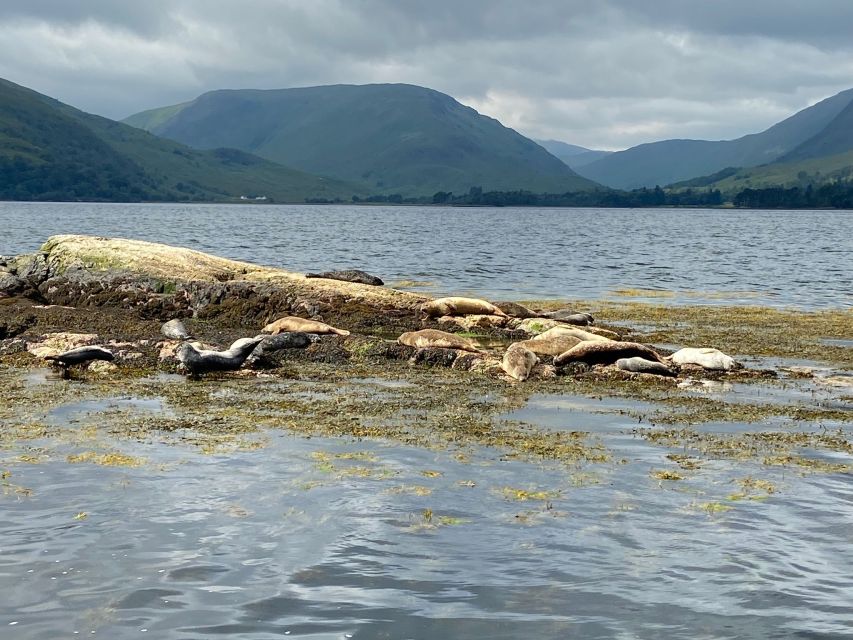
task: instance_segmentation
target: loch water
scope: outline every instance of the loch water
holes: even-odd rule
[[[229,205],[38,203],[0,203],[0,255],[35,251],[51,234],[74,233],[141,239],[197,249],[217,255],[302,272],[356,267],[380,276],[389,284],[433,294],[469,294],[494,299],[601,299],[628,290],[634,299],[650,298],[673,303],[750,304],[820,308],[853,305],[853,211],[767,211],[704,209],[586,209],[403,207],[330,205]]]
[[[257,433],[259,447],[206,451],[192,444],[192,435],[152,431],[137,438],[110,440],[108,425],[120,423],[123,415],[148,416],[152,423],[176,415],[168,394],[137,397],[117,387],[113,398],[86,400],[86,380],[61,380],[38,370],[3,379],[55,395],[57,401],[30,419],[65,434],[0,447],[0,544],[0,640],[75,638],[195,640],[223,637],[257,640],[280,638],[461,640],[598,638],[619,639],[792,639],[845,638],[853,636],[853,474],[805,472],[755,461],[711,460],[682,482],[662,482],[652,471],[675,467],[666,455],[683,453],[639,436],[636,413],[649,409],[637,400],[539,394],[494,418],[558,430],[587,432],[611,454],[608,463],[553,464],[508,458],[495,449],[431,450],[378,439],[312,438],[273,428]],[[665,302],[749,303],[817,309],[850,306],[853,215],[849,212],[764,212],[681,210],[563,210],[276,206],[0,204],[1,254],[31,252],[53,233],[81,233],[149,239],[299,271],[356,266],[394,280],[424,282],[415,291],[470,293],[496,298],[604,298],[621,289],[670,292]],[[793,378],[775,386],[741,385],[725,391],[728,401],[807,403],[853,411],[850,393]],[[129,456],[146,461],[139,467],[70,463],[68,456],[87,449],[92,432]],[[848,421],[805,424],[785,417],[752,424],[704,424],[701,430],[810,430],[850,435]],[[411,383],[377,378],[343,381],[338,392],[367,394],[377,402],[395,402],[394,390]],[[312,381],[260,378],[230,384],[257,384],[264,393],[311,394]],[[731,497],[749,477],[772,483],[775,492],[735,501]],[[811,452],[828,462],[851,464],[853,455]],[[158,385],[195,385],[179,376],[162,375]],[[0,429],[15,427],[0,411]]]

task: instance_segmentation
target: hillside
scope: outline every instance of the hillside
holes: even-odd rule
[[[751,167],[771,163],[818,134],[848,107],[853,99],[853,89],[840,93],[803,110],[762,132],[727,141],[683,140],[668,140],[640,145],[623,151],[614,153],[577,169],[582,175],[611,187],[629,189],[669,184],[714,173],[728,167]]]
[[[555,140],[537,140],[534,141],[560,160],[573,169],[584,166],[609,155],[614,152],[601,150],[594,150],[579,146]]]
[[[222,149],[200,152],[114,121],[88,114],[43,95],[7,81],[0,79],[0,199],[148,201],[153,200],[233,200],[242,195],[263,195],[280,202],[301,202],[308,198],[351,198],[353,194],[363,193],[360,188],[296,171],[234,149]]]
[[[820,132],[800,145],[792,151],[781,158],[780,161],[788,163],[838,155],[853,151],[853,102],[851,102]]]
[[[466,192],[473,186],[487,191],[523,189],[538,192],[561,192],[592,189],[599,186],[580,176],[528,138],[434,90],[404,84],[362,85],[341,85],[275,90],[224,90],[207,93],[189,103],[138,113],[124,122],[199,149],[234,147],[308,172],[362,183],[372,192],[430,195],[439,191]]]

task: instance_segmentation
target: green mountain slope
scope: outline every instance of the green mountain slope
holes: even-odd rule
[[[534,141],[560,160],[573,169],[584,166],[609,155],[614,152],[601,150],[594,150],[579,146],[555,140],[537,140]]]
[[[640,145],[605,157],[578,169],[580,174],[609,186],[628,189],[668,184],[710,174],[730,166],[751,167],[773,162],[820,132],[853,101],[853,88],[824,100],[759,133],[728,141],[668,140]]]
[[[411,85],[392,84],[384,85],[342,85],[276,90],[225,90],[206,93],[190,103],[144,112],[128,118],[126,122],[196,148],[234,147],[309,172],[364,183],[372,192],[430,195],[438,191],[467,192],[472,186],[492,190],[524,189],[539,192],[561,192],[591,189],[599,186],[579,176],[531,140],[439,92]]]
[[[843,154],[853,150],[853,103],[851,103],[843,110],[820,132],[800,145],[792,151],[784,156],[779,161],[787,163]]]
[[[302,202],[307,198],[349,198],[364,191],[360,188],[293,170],[233,149],[223,149],[201,152],[114,121],[85,113],[41,94],[0,79],[0,199],[80,200],[232,200],[242,195],[263,195],[278,201]]]

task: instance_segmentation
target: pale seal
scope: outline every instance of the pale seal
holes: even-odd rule
[[[200,374],[216,371],[229,371],[239,369],[252,352],[266,336],[257,336],[253,338],[243,338],[236,341],[225,351],[200,350],[191,343],[184,343],[177,352],[177,358],[184,366],[190,374],[196,376]]]
[[[351,335],[348,330],[340,329],[318,321],[292,316],[285,316],[263,327],[262,331],[269,333],[276,334],[287,332],[299,332],[313,334],[335,334],[344,336]]]
[[[356,283],[374,286],[380,286],[384,285],[384,281],[378,277],[372,275],[364,271],[355,269],[350,269],[346,270],[339,270],[317,273],[306,273],[305,278],[317,278],[330,279]]]
[[[462,297],[446,297],[425,302],[420,309],[430,317],[461,315],[494,315],[506,317],[508,315],[496,306],[486,300]]]
[[[698,365],[706,369],[715,370],[730,370],[734,369],[738,366],[735,360],[731,356],[727,355],[715,348],[684,348],[672,354],[670,358],[672,362],[678,365],[693,364]]]
[[[524,381],[529,377],[532,370],[539,360],[536,354],[524,346],[519,343],[514,343],[508,347],[501,362],[501,368],[509,375],[513,378],[519,381]]]
[[[535,338],[514,343],[521,345],[539,356],[545,355],[555,357],[567,351],[581,342],[579,338],[568,335],[557,335],[546,338]]]
[[[562,309],[557,311],[540,313],[539,316],[575,325],[589,325],[594,323],[594,319],[592,315],[588,313],[581,313],[575,312],[569,309]]]
[[[192,337],[188,330],[180,319],[173,319],[163,324],[161,328],[161,333],[168,338],[176,340],[187,340]]]
[[[641,357],[636,356],[634,357],[617,359],[616,366],[621,370],[632,372],[652,374],[666,376],[673,376],[677,375],[674,371],[662,363],[645,359]]]
[[[400,344],[413,347],[420,349],[433,348],[447,348],[475,352],[479,353],[480,351],[472,341],[455,334],[433,329],[425,329],[417,331],[404,333],[398,337],[398,341]]]
[[[613,340],[611,338],[590,332],[579,328],[559,326],[556,326],[533,337],[532,340],[548,340],[556,337],[569,336],[574,337],[582,341],[595,341],[608,342]]]
[[[662,363],[661,357],[651,348],[638,343],[610,341],[605,342],[599,341],[584,341],[554,359],[555,366],[563,366],[571,362],[581,361],[591,365],[596,364],[611,364],[622,358],[629,358],[637,356]]]

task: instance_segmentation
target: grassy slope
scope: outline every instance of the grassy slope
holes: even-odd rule
[[[853,90],[847,90],[799,112],[763,132],[728,141],[680,140],[669,140],[641,145],[624,151],[615,153],[579,169],[581,174],[609,186],[623,188],[649,187],[668,184],[710,174],[729,166],[750,167],[772,162],[820,132],[853,100]]]
[[[746,188],[761,188],[781,186],[788,187],[799,186],[804,187],[810,184],[816,185],[837,180],[850,181],[853,177],[853,150],[848,152],[827,157],[815,158],[798,162],[775,163],[749,169],[739,169],[732,175],[719,180],[702,184],[702,188],[712,188],[731,194]],[[672,185],[677,190],[683,187],[696,186],[689,183]]]
[[[414,195],[430,195],[438,190],[464,192],[474,185],[487,190],[522,190],[560,192],[593,188],[597,185],[580,177],[534,142],[438,92],[409,85],[340,85],[271,91],[218,91],[205,94],[167,120],[159,109],[126,120],[159,134],[198,148],[235,147],[310,172],[365,183],[372,192],[396,192]]]
[[[279,201],[303,201],[306,197],[349,198],[356,193],[363,193],[360,188],[302,173],[234,150],[197,151],[117,122],[85,113],[13,83],[0,80],[0,157],[26,169],[0,175],[0,194],[13,197],[143,200],[180,199],[228,200],[243,194],[262,194]],[[19,190],[22,175],[29,177],[32,194]]]

